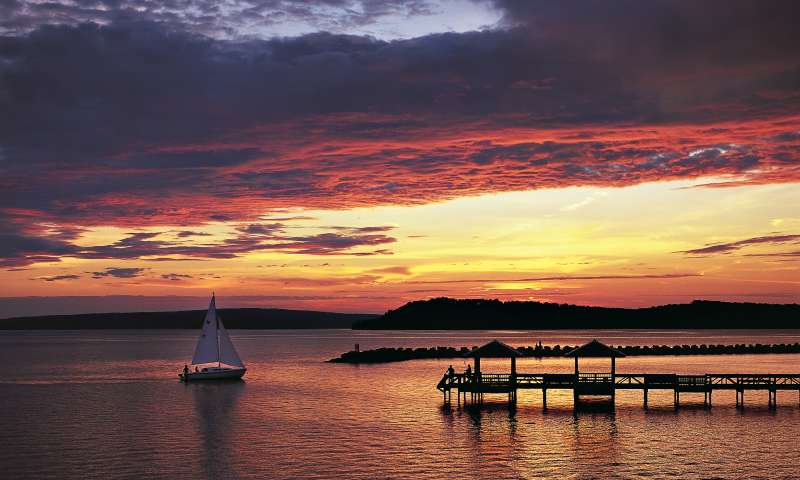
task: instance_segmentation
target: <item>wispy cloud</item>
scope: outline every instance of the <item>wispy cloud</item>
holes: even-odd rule
[[[700,248],[688,250],[680,252],[688,255],[703,256],[717,254],[726,254],[737,251],[747,246],[765,244],[780,244],[800,241],[800,235],[795,234],[791,235],[770,235],[750,238],[733,242],[715,244]]]
[[[76,274],[63,274],[65,275],[43,276],[30,279],[33,280],[38,280],[48,282],[53,282],[71,280],[76,280],[81,278],[81,276]]]
[[[395,238],[385,234],[393,228],[385,226],[361,227],[333,227],[336,231],[304,235],[288,235],[282,223],[248,224],[237,227],[235,236],[217,242],[188,244],[161,238],[161,232],[131,232],[121,239],[109,244],[95,245],[81,245],[52,236],[39,237],[22,235],[7,235],[7,239],[14,240],[8,246],[4,258],[0,256],[0,265],[15,266],[57,261],[62,257],[117,260],[152,259],[163,261],[187,258],[202,259],[228,259],[256,252],[272,251],[293,254],[316,255],[342,255],[361,256],[390,255],[392,251],[382,246],[396,242]],[[111,273],[95,272],[95,277],[118,276]]]
[[[132,278],[139,277],[147,269],[143,268],[132,268],[110,267],[102,271],[91,272],[93,278],[102,278],[106,277],[123,278]]]
[[[671,279],[703,276],[701,273],[694,273],[689,272],[685,273],[647,274],[617,275],[577,275],[549,276],[518,278],[475,278],[471,279],[465,278],[445,280],[424,280],[403,282],[412,284],[416,283],[423,284],[480,283],[544,282],[551,281],[580,281],[603,280],[632,280],[655,279]]]

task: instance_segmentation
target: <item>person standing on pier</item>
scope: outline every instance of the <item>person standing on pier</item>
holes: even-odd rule
[[[452,364],[451,364],[447,370],[447,375],[452,378],[453,377],[455,372],[453,367]]]
[[[465,375],[467,379],[470,379],[472,374],[472,372],[471,365],[468,364],[466,369],[465,371]]]

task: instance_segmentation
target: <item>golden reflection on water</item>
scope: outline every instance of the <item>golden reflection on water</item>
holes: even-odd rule
[[[238,446],[237,431],[234,427],[234,420],[239,416],[238,407],[240,399],[246,387],[245,382],[237,381],[235,382],[207,383],[184,383],[183,388],[190,390],[193,398],[196,435],[199,440],[200,449],[199,454],[202,470],[206,478],[237,478],[242,476],[235,468],[231,461],[239,456],[235,450]]]
[[[733,408],[733,393],[715,393],[713,409],[702,409],[702,396],[681,396],[682,409],[672,409],[672,392],[650,392],[650,410],[643,410],[641,392],[618,392],[615,410],[602,403],[574,412],[570,391],[548,390],[548,410],[542,410],[541,390],[520,390],[516,406],[509,406],[506,394],[487,395],[485,405],[444,407],[435,385],[449,364],[460,370],[465,364],[456,360],[430,360],[362,366],[323,363],[354,344],[352,332],[309,332],[288,334],[234,331],[233,337],[249,369],[244,382],[219,384],[180,384],[175,376],[194,346],[195,332],[93,332],[99,341],[83,342],[72,337],[0,337],[0,348],[8,367],[0,393],[0,463],[6,478],[133,478],[180,479],[227,478],[366,478],[662,478],[749,477],[790,478],[796,475],[800,413],[797,393],[779,393],[777,411],[767,409],[766,394],[748,392],[744,411]],[[705,357],[629,357],[618,361],[618,372],[724,373],[729,372],[775,373],[800,371],[800,354]],[[520,359],[517,369],[530,372],[570,372],[574,365],[566,359]],[[508,360],[485,360],[484,371],[508,372]],[[586,370],[608,370],[607,362],[586,363]]]

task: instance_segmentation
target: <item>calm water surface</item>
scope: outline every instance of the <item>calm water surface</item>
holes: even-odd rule
[[[433,387],[451,362],[458,371],[467,366],[463,360],[428,360],[365,366],[323,363],[360,342],[362,349],[384,346],[472,346],[497,337],[513,345],[582,343],[595,336],[611,344],[764,343],[800,342],[800,330],[761,332],[647,332],[615,331],[585,332],[408,332],[284,331],[234,331],[230,334],[250,369],[244,382],[236,384],[180,384],[176,375],[193,352],[196,331],[1,332],[0,359],[4,368],[0,388],[0,478],[108,479],[117,478],[191,479],[216,478],[646,478],[795,478],[800,476],[800,411],[797,393],[778,393],[778,410],[767,410],[767,393],[748,392],[744,411],[734,409],[734,392],[715,393],[713,410],[702,409],[702,395],[682,395],[685,408],[673,411],[671,391],[650,393],[650,411],[641,409],[641,392],[617,392],[617,410],[573,413],[570,392],[549,391],[547,412],[542,412],[540,391],[520,391],[517,409],[509,409],[503,395],[489,396],[481,409],[443,408],[441,394]],[[618,360],[618,372],[711,373],[800,373],[800,355],[635,357]],[[564,359],[523,359],[517,369],[528,372],[569,372],[573,364]],[[483,371],[507,372],[507,361],[484,361]],[[608,368],[604,361],[585,369],[602,371]]]

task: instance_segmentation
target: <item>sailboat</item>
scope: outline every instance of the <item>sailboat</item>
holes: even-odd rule
[[[212,297],[194,353],[191,364],[193,371],[185,367],[183,373],[179,374],[180,379],[185,382],[203,380],[239,379],[247,372],[245,366],[238,354],[216,310],[215,297],[212,293]]]

